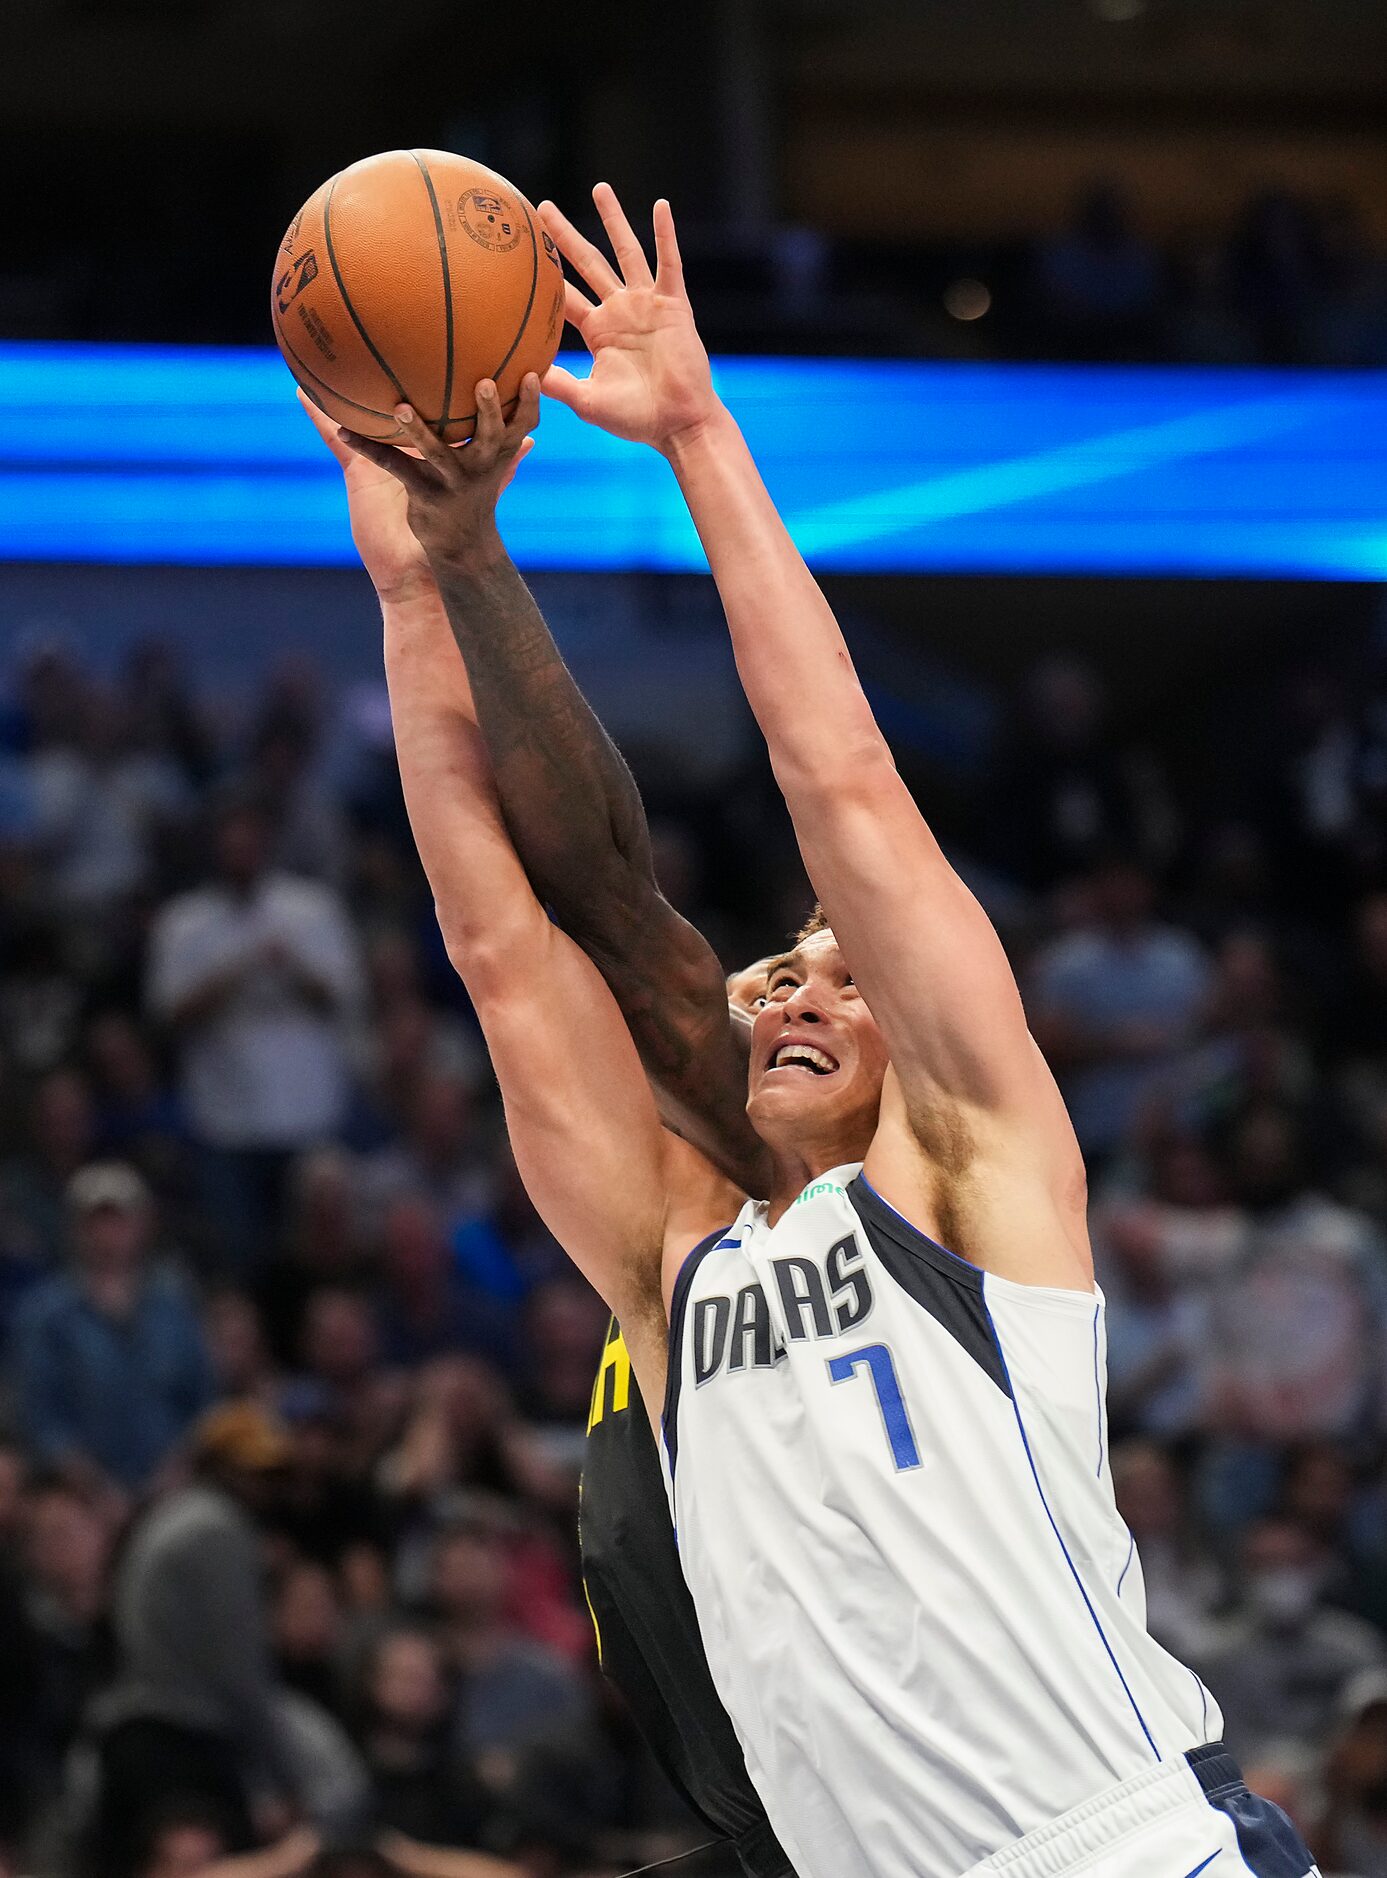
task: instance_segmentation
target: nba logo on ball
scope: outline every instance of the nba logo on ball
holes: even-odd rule
[[[279,312],[285,312],[293,301],[318,275],[318,268],[314,252],[310,249],[295,259],[290,268],[281,275],[276,284],[276,296]]]
[[[480,245],[496,253],[508,253],[518,244],[521,234],[518,218],[499,196],[474,189],[464,193],[458,200],[458,217],[469,236]]]

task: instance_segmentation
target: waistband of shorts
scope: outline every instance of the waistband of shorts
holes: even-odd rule
[[[1243,1785],[1241,1768],[1222,1743],[1215,1741],[1155,1765],[1127,1781],[1104,1791],[971,1867],[963,1878],[995,1878],[995,1874],[1013,1874],[1013,1878],[1063,1878],[1086,1859],[1116,1846],[1155,1821],[1190,1805],[1206,1805],[1208,1796]]]

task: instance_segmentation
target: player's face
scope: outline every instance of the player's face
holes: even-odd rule
[[[762,1007],[753,1020],[748,1112],[754,1125],[768,1141],[786,1130],[791,1140],[798,1127],[843,1135],[846,1159],[853,1158],[874,1130],[888,1061],[885,1041],[851,977],[832,933],[824,930],[799,943],[791,953],[771,962]]]

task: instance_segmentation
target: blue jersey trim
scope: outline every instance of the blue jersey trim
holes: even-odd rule
[[[1115,1589],[1115,1595],[1120,1598],[1122,1587],[1135,1554],[1135,1542],[1134,1535],[1129,1531],[1129,1549]]]
[[[708,1254],[725,1241],[723,1236],[727,1229],[718,1228],[695,1246],[683,1261],[675,1280],[671,1300],[669,1330],[669,1352],[666,1389],[661,1421],[671,1480],[674,1475],[677,1458],[677,1414],[682,1372],[681,1360],[684,1326],[690,1287],[699,1267]]]
[[[1195,1679],[1201,1695],[1201,1733],[1207,1745],[1208,1725],[1208,1692],[1202,1680],[1194,1670],[1189,1671]]]
[[[1095,1300],[1093,1323],[1094,1373],[1098,1436],[1098,1453],[1097,1476],[1101,1478],[1103,1470],[1105,1450],[1105,1424],[1103,1396],[1100,1371],[1099,1324],[1102,1303],[1100,1298]]]
[[[1051,1510],[1040,1479],[1014,1387],[1011,1382],[1004,1350],[986,1299],[986,1288],[983,1284],[983,1305],[1004,1373],[1024,1451],[1043,1509],[1104,1649],[1121,1684],[1144,1736],[1157,1762],[1161,1756],[1133,1695]]]

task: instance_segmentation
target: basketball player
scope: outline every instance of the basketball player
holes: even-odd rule
[[[760,1144],[745,1119],[747,1028],[766,981],[766,960],[724,983],[712,949],[666,902],[655,883],[643,806],[629,772],[574,683],[526,587],[505,552],[468,553],[469,522],[489,513],[520,450],[514,436],[497,473],[464,484],[454,513],[455,551],[442,571],[456,649],[447,642],[443,594],[407,522],[402,485],[345,448],[322,413],[300,400],[344,471],[355,540],[380,595],[389,639],[413,613],[427,617],[429,642],[451,682],[460,649],[477,676],[473,688],[484,705],[501,810],[542,900],[603,964],[670,1113],[744,1177],[756,1179]],[[720,1844],[684,1870],[709,1878],[794,1878],[749,1778],[737,1739],[714,1690],[676,1551],[658,1450],[619,1326],[612,1318],[594,1391],[583,1479],[581,1529],[584,1581],[604,1671],[622,1692],[667,1776]],[[410,679],[395,675],[396,713]]]
[[[1191,1877],[1226,1859],[1273,1878],[1305,1878],[1313,1864],[1282,1814],[1248,1793],[1217,1736],[1218,1714],[1203,1686],[1146,1635],[1139,1566],[1113,1502],[1104,1428],[1102,1299],[1092,1287],[1080,1159],[1059,1095],[1032,1041],[997,937],[938,849],[891,765],[830,612],[787,537],[730,418],[717,402],[686,299],[667,205],[657,209],[658,281],[609,192],[598,196],[623,274],[550,209],[547,227],[598,297],[570,290],[569,309],[596,360],[587,381],[552,373],[549,388],[592,422],[663,449],[674,467],[718,578],[741,672],[829,920],[776,963],[752,1034],[748,1113],[774,1161],[768,1201],[733,1204],[730,1183],[689,1145],[667,1135],[609,988],[578,948],[545,920],[496,809],[464,679],[426,670],[419,621],[386,633],[402,775],[450,954],[471,990],[500,1080],[518,1164],[540,1212],[617,1312],[648,1400],[670,1338],[664,1433],[681,1554],[712,1670],[772,1824],[798,1870],[812,1878],[949,1878],[984,1873]],[[450,452],[402,412],[422,462],[361,438],[350,445],[406,487],[409,521],[441,583],[455,549],[455,489],[487,465],[502,429],[493,411],[474,445]]]
[[[553,370],[545,388],[594,424],[663,451],[680,483],[722,596],[740,673],[793,819],[803,857],[830,922],[774,965],[752,1044],[749,1114],[776,1159],[771,1194],[683,1255],[665,1242],[672,1343],[664,1431],[677,1531],[712,1667],[778,1831],[800,1870],[818,1876],[995,1873],[1188,1878],[1219,1865],[1302,1878],[1313,1862],[1282,1813],[1250,1793],[1216,1735],[1219,1716],[1205,1688],[1146,1634],[1139,1563],[1113,1502],[1105,1430],[1102,1299],[1092,1282],[1081,1158],[1060,1096],[1031,1038],[1005,955],[985,915],[949,866],[896,773],[831,612],[781,523],[733,420],[717,399],[686,294],[669,205],[655,207],[656,276],[610,188],[594,192],[620,271],[549,204],[545,226],[595,297],[568,288],[568,312],[594,357],[587,380]]]

